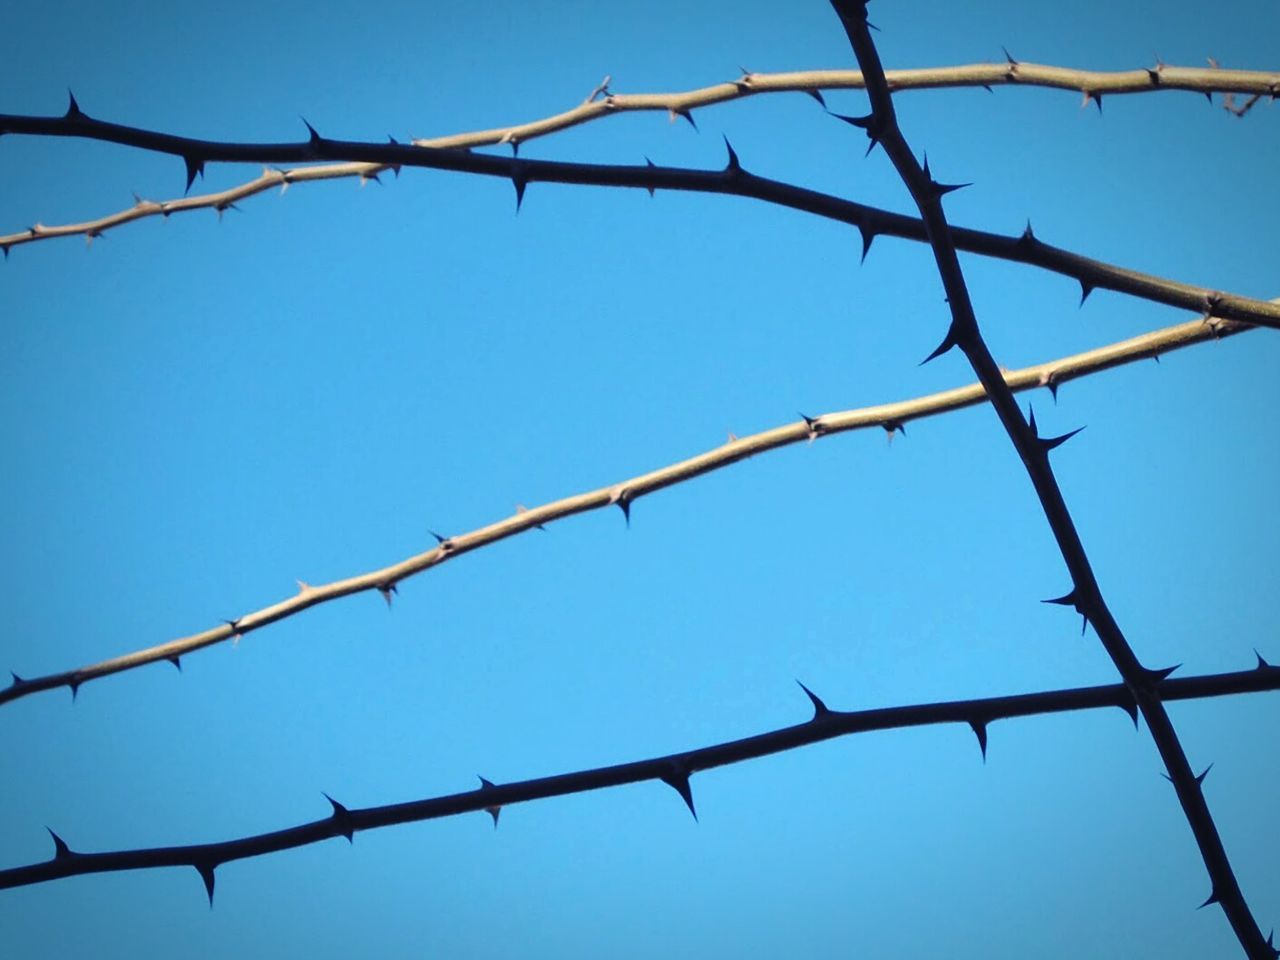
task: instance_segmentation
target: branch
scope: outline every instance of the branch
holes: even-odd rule
[[[0,690],[0,705],[42,691],[67,686],[74,697],[82,683],[164,660],[180,668],[180,656],[229,639],[233,640],[316,605],[354,594],[376,590],[390,603],[399,582],[460,555],[563,518],[617,505],[630,520],[631,505],[641,497],[730,465],[754,455],[831,434],[877,427],[904,433],[906,423],[986,402],[987,390],[979,383],[909,400],[805,418],[798,422],[731,441],[699,455],[605,487],[529,509],[462,535],[440,538],[437,547],[382,568],[316,587],[299,581],[300,593],[209,630],[73,670],[25,679],[14,673],[11,685]],[[1048,387],[1055,395],[1064,382],[1212,339],[1227,337],[1252,329],[1249,325],[1215,319],[1209,322],[1191,321],[1086,352],[1003,374],[1011,391]]]
[[[1049,439],[1039,437],[1033,420],[1025,419],[981,335],[942,205],[942,196],[958,187],[937,182],[917,161],[898,124],[890,91],[867,21],[866,0],[832,0],[865,76],[873,113],[854,122],[865,130],[873,145],[881,143],[922,214],[953,318],[945,338],[929,360],[957,346],[965,355],[987,392],[1029,475],[1073,581],[1072,590],[1053,602],[1075,607],[1094,628],[1147,723],[1196,840],[1213,886],[1205,904],[1218,903],[1250,960],[1275,960],[1276,951],[1266,942],[1245,901],[1202,792],[1204,774],[1194,775],[1161,698],[1161,682],[1170,671],[1148,668],[1140,662],[1109,611],[1049,462],[1049,452],[1072,435]],[[1038,242],[1028,231],[1027,240],[1031,246]]]
[[[650,780],[665,782],[678,791],[696,818],[689,778],[693,773],[741,762],[856,733],[948,723],[967,723],[975,732],[985,761],[988,725],[996,720],[1118,706],[1136,719],[1136,709],[1126,687],[1119,684],[989,698],[847,712],[833,710],[801,684],[815,711],[808,722],[741,739],[656,758],[500,785],[481,778],[481,788],[467,792],[390,805],[351,809],[325,795],[333,809],[329,817],[276,831],[221,842],[94,853],[75,852],[52,830],[56,853],[51,861],[0,870],[0,890],[85,874],[178,866],[194,867],[201,875],[212,907],[215,868],[229,862],[303,846],[340,836],[352,841],[355,832],[484,810],[497,821],[502,806]],[[1159,681],[1161,695],[1168,700],[1193,699],[1280,689],[1280,667],[1267,664],[1259,654],[1257,667],[1253,670]]]
[[[512,180],[518,209],[530,182],[543,182],[711,193],[747,197],[854,225],[861,233],[863,259],[878,234],[927,242],[927,231],[922,220],[750,174],[730,146],[727,166],[720,172],[671,167],[606,165],[506,158],[457,150],[325,139],[312,130],[311,140],[289,144],[243,144],[193,140],[108,124],[113,131],[128,131],[134,145],[183,156],[190,176],[207,161],[291,162],[343,158],[391,167],[414,166],[490,176]],[[958,249],[1009,261],[1030,264],[1076,279],[1082,287],[1081,303],[1096,288],[1109,289],[1209,316],[1280,328],[1280,304],[1219,292],[1114,266],[1045,243],[1028,230],[1016,237],[962,228],[951,230]],[[0,237],[0,249],[48,236],[80,233],[92,238],[111,225],[146,216],[202,207],[225,210],[239,198],[272,186],[284,187],[307,174],[304,170],[267,170],[251,184],[204,197],[158,203],[139,199],[134,210],[95,222],[59,228],[34,225],[26,233]]]

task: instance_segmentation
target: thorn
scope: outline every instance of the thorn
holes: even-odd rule
[[[512,137],[509,141],[512,151],[513,158],[517,158],[519,154],[519,147],[520,143],[518,139]]]
[[[73,92],[68,87],[68,96],[69,100],[67,109],[64,118],[68,120],[79,119],[84,119],[87,117],[80,108]]]
[[[516,196],[516,213],[519,215],[528,181],[526,176],[513,173],[512,180]]]
[[[1096,104],[1099,114],[1102,114],[1102,95],[1091,91],[1084,91],[1081,106],[1082,109],[1087,107],[1091,100]]]
[[[1257,659],[1257,664],[1255,669],[1260,670],[1266,670],[1271,668],[1271,666],[1261,655],[1255,648],[1254,652]],[[14,674],[15,685],[21,680]]]
[[[1082,637],[1088,622],[1088,616],[1081,607],[1078,599],[1076,590],[1073,588],[1069,593],[1057,598],[1042,600],[1042,603],[1067,606],[1073,607],[1077,612],[1081,613],[1083,619],[1082,628]]]
[[[623,513],[627,529],[630,527],[630,501],[624,498],[620,498],[617,502],[617,504]]]
[[[205,886],[209,901],[210,908],[212,909],[215,883],[214,865],[207,863],[195,863],[193,865],[198,871]]]
[[[223,620],[223,622],[231,629],[231,636],[237,641],[243,635],[240,628],[240,623],[239,619]],[[301,580],[297,581],[300,592],[304,592],[308,589],[310,589],[308,585]]]
[[[905,425],[900,422],[893,421],[882,424],[883,429],[887,432],[889,444],[891,444],[893,440],[895,432],[902,434],[905,438],[906,434]]]
[[[1019,63],[1009,52],[1007,48],[1002,45],[1001,49],[1009,65],[1015,67],[1019,65]]]
[[[1066,442],[1086,428],[1083,426],[1064,434],[1056,437],[1038,440],[1043,450],[1047,453]]]
[[[922,366],[944,354],[957,345],[955,334],[955,325],[953,321],[945,337],[942,341],[918,366]]]
[[[1049,380],[1045,385],[1050,392],[1056,407],[1057,406],[1059,385],[1056,381]]]
[[[695,131],[699,131],[697,125],[689,109],[678,109],[673,108],[669,109],[669,121],[673,123],[677,117],[683,117],[692,126]]]
[[[809,443],[825,432],[825,428],[821,421],[821,417],[810,417],[799,411],[798,414],[806,424],[809,436]]]
[[[644,157],[647,165],[651,170],[657,167],[648,156]],[[651,198],[655,196],[655,189],[652,185],[646,186],[646,188]]]
[[[935,197],[939,198],[949,193],[971,185],[971,183],[944,184],[934,180],[930,172],[927,156],[926,154],[923,166],[923,172],[931,191]]]
[[[446,553],[454,549],[454,544],[452,538],[443,536],[433,530],[428,529],[428,533],[437,541],[442,551]]]
[[[382,185],[379,174],[375,172],[370,172],[368,173],[361,173],[359,179],[359,186],[362,188],[366,186],[368,182],[372,181],[376,183],[380,186]]]
[[[310,584],[300,579],[295,579],[300,593],[305,593],[313,589]]]
[[[693,799],[689,779],[689,773],[682,768],[673,763],[671,767],[671,772],[663,775],[660,779],[678,792],[688,807],[696,822],[698,818]]]
[[[825,716],[830,715],[832,711],[827,706],[827,705],[802,682],[797,679],[797,683],[808,697],[814,708],[814,715],[811,722]]]
[[[521,504],[516,504],[516,510],[517,514],[522,514],[528,512],[528,508]],[[534,524],[535,528],[541,531],[546,532],[545,526],[541,524]]]
[[[388,609],[392,608],[393,594],[398,594],[397,584],[394,582],[386,584],[380,584],[376,587],[385,600]]]
[[[814,99],[826,110],[827,105],[824,97],[820,90],[816,89],[805,90],[805,92]]]
[[[1126,690],[1124,694],[1128,699],[1120,704],[1121,708],[1131,717],[1136,732],[1139,728],[1139,710],[1135,699]]]
[[[1143,673],[1146,678],[1152,682],[1158,684],[1168,677],[1179,668],[1183,664],[1176,664],[1167,668],[1155,669],[1149,669],[1143,668]]]
[[[1202,909],[1206,906],[1219,902],[1219,895],[1215,887],[1211,892],[1207,899],[1196,908],[1198,909]]]
[[[1204,781],[1214,764],[1210,763],[1201,773],[1194,778],[1198,786],[1202,786]]]
[[[299,117],[307,128],[309,135],[309,144],[313,147],[317,146],[321,143],[323,139],[312,125],[307,121],[305,117]]]
[[[1080,279],[1081,291],[1079,306],[1082,307],[1095,288],[1094,285]]]
[[[186,185],[184,194],[189,191],[197,175],[203,178],[204,173],[205,161],[192,156],[184,156],[184,161],[186,169]]]
[[[74,855],[64,840],[55,832],[50,828],[46,826],[46,829],[50,835],[55,845],[54,861],[70,858]]]
[[[71,692],[73,703],[77,702],[78,690],[82,681],[78,679],[74,679],[68,682],[68,686]]]
[[[176,655],[166,658],[181,674],[182,668],[180,656]]]
[[[13,689],[21,686],[27,682],[26,680],[14,672],[10,670],[12,681],[10,685]],[[1262,659],[1259,655],[1260,664],[1258,669],[1262,669]]]
[[[864,130],[870,141],[866,153],[868,157],[879,141],[880,137],[880,128],[874,114],[858,117],[831,113],[832,116],[860,129]]]
[[[335,829],[352,844],[354,831],[351,821],[349,809],[322,791],[322,795],[329,801],[332,807],[332,818],[335,824]]]
[[[91,248],[94,239],[102,237],[104,234],[99,230],[94,230],[92,229],[85,232],[86,247]]]
[[[1028,217],[1024,230],[1019,238],[1019,242],[1030,244],[1033,244],[1038,241],[1034,234],[1031,223]]]
[[[861,258],[860,263],[864,264],[876,234],[869,226],[859,224],[859,228],[862,244]]]
[[[973,731],[977,738],[981,751],[984,764],[986,764],[988,739],[987,732],[987,724],[985,720],[975,720],[971,719],[969,723]]]
[[[728,156],[726,168],[726,172],[732,174],[742,173],[742,168],[738,157],[726,136],[723,136],[724,141]]]
[[[501,810],[501,805],[492,805],[484,808],[484,811],[490,814],[493,820],[493,825],[495,830],[497,829]],[[482,776],[477,777],[481,782],[481,791],[494,788],[496,784]]]

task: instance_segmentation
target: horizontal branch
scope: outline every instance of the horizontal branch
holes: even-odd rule
[[[415,166],[510,179],[515,187],[517,210],[530,183],[541,182],[647,189],[650,193],[662,189],[747,197],[856,226],[860,230],[864,259],[876,235],[886,235],[928,243],[923,220],[747,173],[730,146],[727,167],[719,172],[670,167],[590,164],[500,157],[455,150],[325,139],[314,132],[310,140],[291,144],[238,144],[188,140],[142,131],[142,142],[160,144],[153,148],[169,153],[183,146],[210,152],[204,159],[286,162],[344,158],[395,166]],[[1096,288],[1108,289],[1210,316],[1280,328],[1280,305],[1125,269],[1047,244],[1032,233],[1029,225],[1021,235],[1011,236],[959,227],[950,230],[957,249],[985,256],[1032,265],[1073,278],[1082,286],[1082,301]],[[256,182],[286,187],[295,178],[294,170],[266,170]],[[139,199],[138,208],[166,215],[196,201],[173,201],[174,206]],[[208,197],[201,205],[221,210],[232,205],[238,188]],[[59,229],[35,225],[25,235],[33,237]],[[0,246],[7,252],[10,239],[0,237]],[[190,171],[191,155],[184,156]]]
[[[330,798],[333,813],[326,818],[272,832],[222,842],[93,853],[74,851],[54,832],[55,858],[41,863],[0,870],[0,889],[24,886],[83,874],[178,866],[194,867],[203,878],[212,906],[215,868],[231,861],[260,856],[340,837],[352,840],[355,832],[479,811],[490,812],[496,825],[500,809],[511,804],[652,780],[673,786],[696,815],[689,779],[695,773],[857,733],[949,723],[964,723],[974,730],[985,760],[988,726],[994,721],[1035,715],[1112,707],[1124,709],[1137,722],[1136,708],[1126,686],[1119,684],[989,698],[847,712],[831,710],[805,687],[815,713],[809,721],[747,738],[651,759],[499,785],[484,780],[477,790],[403,803],[351,809]],[[1163,700],[1184,700],[1280,689],[1280,667],[1268,665],[1259,655],[1257,667],[1249,671],[1162,680],[1159,691]]]
[[[1005,64],[983,64],[890,71],[887,77],[894,90],[1019,84],[1077,90],[1100,103],[1102,94],[1126,94],[1166,90],[1184,90],[1204,93],[1223,92],[1228,99],[1238,93],[1250,94],[1250,107],[1264,96],[1276,97],[1280,73],[1178,67],[1161,64],[1142,70],[1099,72],[1007,60]],[[861,72],[846,70],[818,70],[781,73],[745,73],[738,80],[683,92],[660,94],[613,94],[608,88],[609,77],[582,104],[553,116],[509,126],[411,141],[417,147],[462,149],[502,144],[516,148],[524,142],[606,117],[629,112],[664,111],[674,119],[683,115],[692,121],[691,110],[765,93],[806,92],[825,106],[821,90],[865,88]],[[74,224],[51,226],[39,224],[24,232],[0,236],[0,248],[7,257],[9,247],[58,237],[83,236],[89,241],[118,226],[144,218],[197,209],[225,210],[236,202],[276,187],[306,182],[357,177],[364,182],[394,168],[388,164],[370,162],[329,163],[290,170],[284,182],[271,172],[223,191],[198,197],[159,201],[138,199],[134,206],[103,217]],[[23,122],[53,122],[66,129],[67,118],[31,118],[0,115],[0,132],[38,134],[38,129],[19,129]],[[1224,106],[1238,115],[1246,112],[1224,97]],[[84,116],[77,106],[72,118]]]
[[[442,539],[436,547],[380,569],[319,586],[299,583],[300,591],[293,596],[200,633],[68,671],[28,678],[14,674],[12,684],[0,690],[0,705],[42,691],[66,686],[74,694],[87,681],[166,660],[178,666],[183,655],[254,631],[319,604],[358,593],[377,590],[390,602],[399,582],[463,554],[563,518],[611,506],[619,506],[630,519],[631,504],[641,497],[730,465],[754,455],[831,434],[878,427],[890,432],[904,432],[907,423],[986,402],[987,393],[978,383],[909,400],[825,414],[731,441],[699,455],[605,487],[526,510],[465,534]],[[1011,390],[1018,392],[1045,386],[1056,394],[1061,383],[1211,339],[1228,337],[1252,328],[1247,325],[1215,318],[1210,321],[1191,321],[1096,349],[1003,374]]]

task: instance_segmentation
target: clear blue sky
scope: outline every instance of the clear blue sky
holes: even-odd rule
[[[47,674],[199,630],[291,594],[295,578],[321,583],[386,564],[512,511],[613,482],[806,414],[906,398],[972,380],[958,353],[918,368],[947,325],[927,250],[883,239],[859,268],[856,231],[741,199],[533,184],[517,218],[510,183],[413,170],[379,187],[336,181],[253,198],[218,222],[211,211],[129,225],[86,248],[77,238],[18,248],[0,269],[0,575],[4,580],[0,668]],[[1020,466],[990,410],[975,409],[913,426],[890,447],[878,430],[778,452],[637,502],[629,532],[617,510],[585,515],[467,556],[405,583],[390,614],[375,594],[348,599],[168,665],[20,701],[0,710],[0,866],[49,857],[48,825],[82,851],[223,839],[325,816],[324,790],[353,808],[421,797],[671,752],[804,720],[800,677],[836,708],[883,706],[1115,681],[1095,635],[1039,600],[1065,591],[1068,578]],[[995,724],[985,767],[968,728],[942,727],[855,737],[694,777],[700,824],[665,785],[649,784],[508,808],[496,833],[484,813],[368,833],[221,868],[213,911],[191,869],[88,876],[0,894],[0,939],[7,957],[781,957],[1226,957],[1237,948],[1219,910],[1196,911],[1209,883],[1150,740],[1116,710]],[[60,114],[69,86],[92,116],[202,137],[299,139],[302,115],[332,138],[426,137],[537,118],[578,103],[606,73],[619,93],[688,89],[755,71],[851,66],[848,45],[828,4],[383,4],[337,10],[302,2],[180,6],[48,2],[10,11],[0,38],[0,111]],[[1099,376],[1032,399],[1046,432],[1089,426],[1054,462],[1111,605],[1144,662],[1212,673],[1280,659],[1275,619],[1277,339],[1263,330]],[[1029,216],[1041,238],[1128,266],[1253,296],[1276,297],[1278,112],[1265,103],[1241,121],[1190,93],[1107,99],[1102,117],[1069,92],[1004,88],[903,94],[901,121],[940,179],[975,182],[947,203],[953,223],[1016,233]],[[875,4],[883,59],[892,68],[1019,58],[1107,70],[1166,63],[1276,69],[1280,10],[1274,2],[1024,4]],[[752,171],[907,212],[910,203],[881,153],[864,161],[862,136],[795,93],[699,111],[699,132],[655,114],[615,118],[525,146],[528,157],[720,167],[725,134]],[[1275,761],[1280,699],[1271,694],[1171,707],[1194,766],[1216,763],[1205,789],[1239,876],[1264,930],[1280,920],[1280,778]],[[181,162],[105,144],[9,137],[0,140],[0,234],[181,194]],[[977,310],[999,362],[1020,367],[1190,318],[1105,291],[1078,310],[1076,284],[1042,272],[966,257]],[[256,167],[219,167],[197,190],[253,177]],[[859,112],[862,94],[831,94],[834,109]]]

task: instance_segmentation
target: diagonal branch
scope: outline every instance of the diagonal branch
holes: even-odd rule
[[[969,724],[986,758],[988,724],[1002,719],[1118,706],[1137,719],[1129,689],[1120,684],[960,701],[846,712],[833,710],[801,684],[815,711],[810,721],[746,738],[656,758],[500,785],[481,778],[481,788],[467,792],[383,806],[351,809],[328,797],[333,812],[326,818],[275,831],[221,842],[94,853],[75,852],[53,831],[55,858],[35,864],[0,870],[0,889],[24,886],[85,874],[178,866],[194,867],[202,877],[212,906],[215,869],[224,863],[308,845],[339,836],[352,840],[355,832],[484,810],[496,818],[502,806],[644,781],[661,781],[675,788],[694,812],[689,779],[693,773],[741,762],[856,733],[948,723]],[[1160,694],[1167,701],[1280,690],[1280,667],[1268,665],[1261,657],[1253,670],[1159,681]]]
[[[981,335],[942,205],[942,197],[954,187],[937,182],[915,157],[898,124],[889,87],[867,21],[866,0],[831,0],[865,76],[873,113],[859,121],[873,144],[881,143],[922,214],[952,316],[949,331],[933,357],[958,346],[985,387],[1000,420],[1023,461],[1073,581],[1072,590],[1056,602],[1074,606],[1094,628],[1147,723],[1193,833],[1213,885],[1205,904],[1219,903],[1250,960],[1274,960],[1276,953],[1265,940],[1245,901],[1201,789],[1202,779],[1193,773],[1161,698],[1161,682],[1169,671],[1149,669],[1140,662],[1110,612],[1048,460],[1049,451],[1065,438],[1042,439],[1024,417]]]
[[[30,678],[13,675],[13,683],[0,690],[0,705],[42,691],[67,686],[74,696],[84,682],[165,660],[179,666],[181,656],[225,640],[233,640],[316,605],[353,594],[378,590],[389,603],[400,582],[460,555],[563,518],[612,506],[622,507],[629,519],[631,504],[642,497],[762,453],[827,435],[878,427],[890,433],[905,432],[906,423],[986,402],[987,390],[979,383],[909,400],[805,418],[798,422],[731,441],[699,455],[605,487],[526,510],[462,535],[442,539],[436,547],[383,568],[319,586],[300,583],[300,593],[211,629],[76,669]],[[1230,336],[1252,329],[1248,325],[1214,319],[1210,322],[1192,321],[1078,354],[1003,374],[1011,392],[1046,387],[1055,394],[1062,383],[1205,341]]]
[[[515,187],[518,209],[530,182],[543,182],[711,193],[748,197],[856,226],[862,237],[863,257],[878,234],[926,242],[928,233],[922,220],[750,174],[730,147],[728,164],[721,172],[669,167],[609,165],[509,158],[445,149],[325,139],[313,131],[311,140],[289,144],[244,144],[194,140],[107,124],[119,131],[130,131],[134,145],[183,156],[190,172],[197,154],[199,167],[207,160],[276,163],[343,158],[392,166],[415,166],[510,179]],[[1280,304],[1229,294],[1113,266],[1043,242],[1027,230],[1015,237],[956,227],[951,232],[958,250],[1036,266],[1073,278],[1081,284],[1082,300],[1096,288],[1109,289],[1211,316],[1280,328]],[[159,203],[139,200],[137,216],[162,214],[203,206],[223,210],[233,204],[241,187],[203,198]],[[0,237],[0,250],[47,235],[100,234],[105,227],[50,228],[37,224],[22,234]],[[266,170],[252,185],[288,186],[302,171]]]
[[[1037,86],[1075,90],[1100,104],[1103,95],[1175,90],[1201,92],[1212,100],[1212,92],[1224,93],[1224,107],[1239,117],[1265,95],[1274,100],[1280,87],[1280,73],[1177,67],[1158,62],[1154,67],[1128,71],[1089,71],[1023,62],[1008,57],[1005,64],[983,64],[890,71],[886,77],[893,90],[1004,85]],[[665,111],[673,120],[682,116],[692,121],[692,110],[763,93],[806,92],[825,107],[822,89],[862,89],[865,85],[860,71],[818,70],[771,74],[745,72],[738,80],[683,92],[664,94],[614,94],[607,76],[580,105],[555,115],[510,126],[411,141],[414,146],[459,149],[508,143],[516,151],[521,143],[612,115],[633,112]],[[0,236],[0,247],[7,257],[8,247],[55,237],[82,235],[89,241],[116,226],[150,216],[202,208],[225,209],[231,204],[275,187],[304,182],[359,177],[362,183],[397,167],[377,162],[348,162],[292,170],[284,183],[269,174],[202,198],[156,202],[139,198],[133,207],[79,224],[50,227],[41,225],[24,233]],[[73,97],[67,114],[58,119],[0,115],[0,133],[82,136],[75,128],[101,129],[102,125],[86,116]],[[1243,110],[1233,106],[1236,94],[1251,95]],[[202,171],[202,163],[188,169],[189,176]]]

